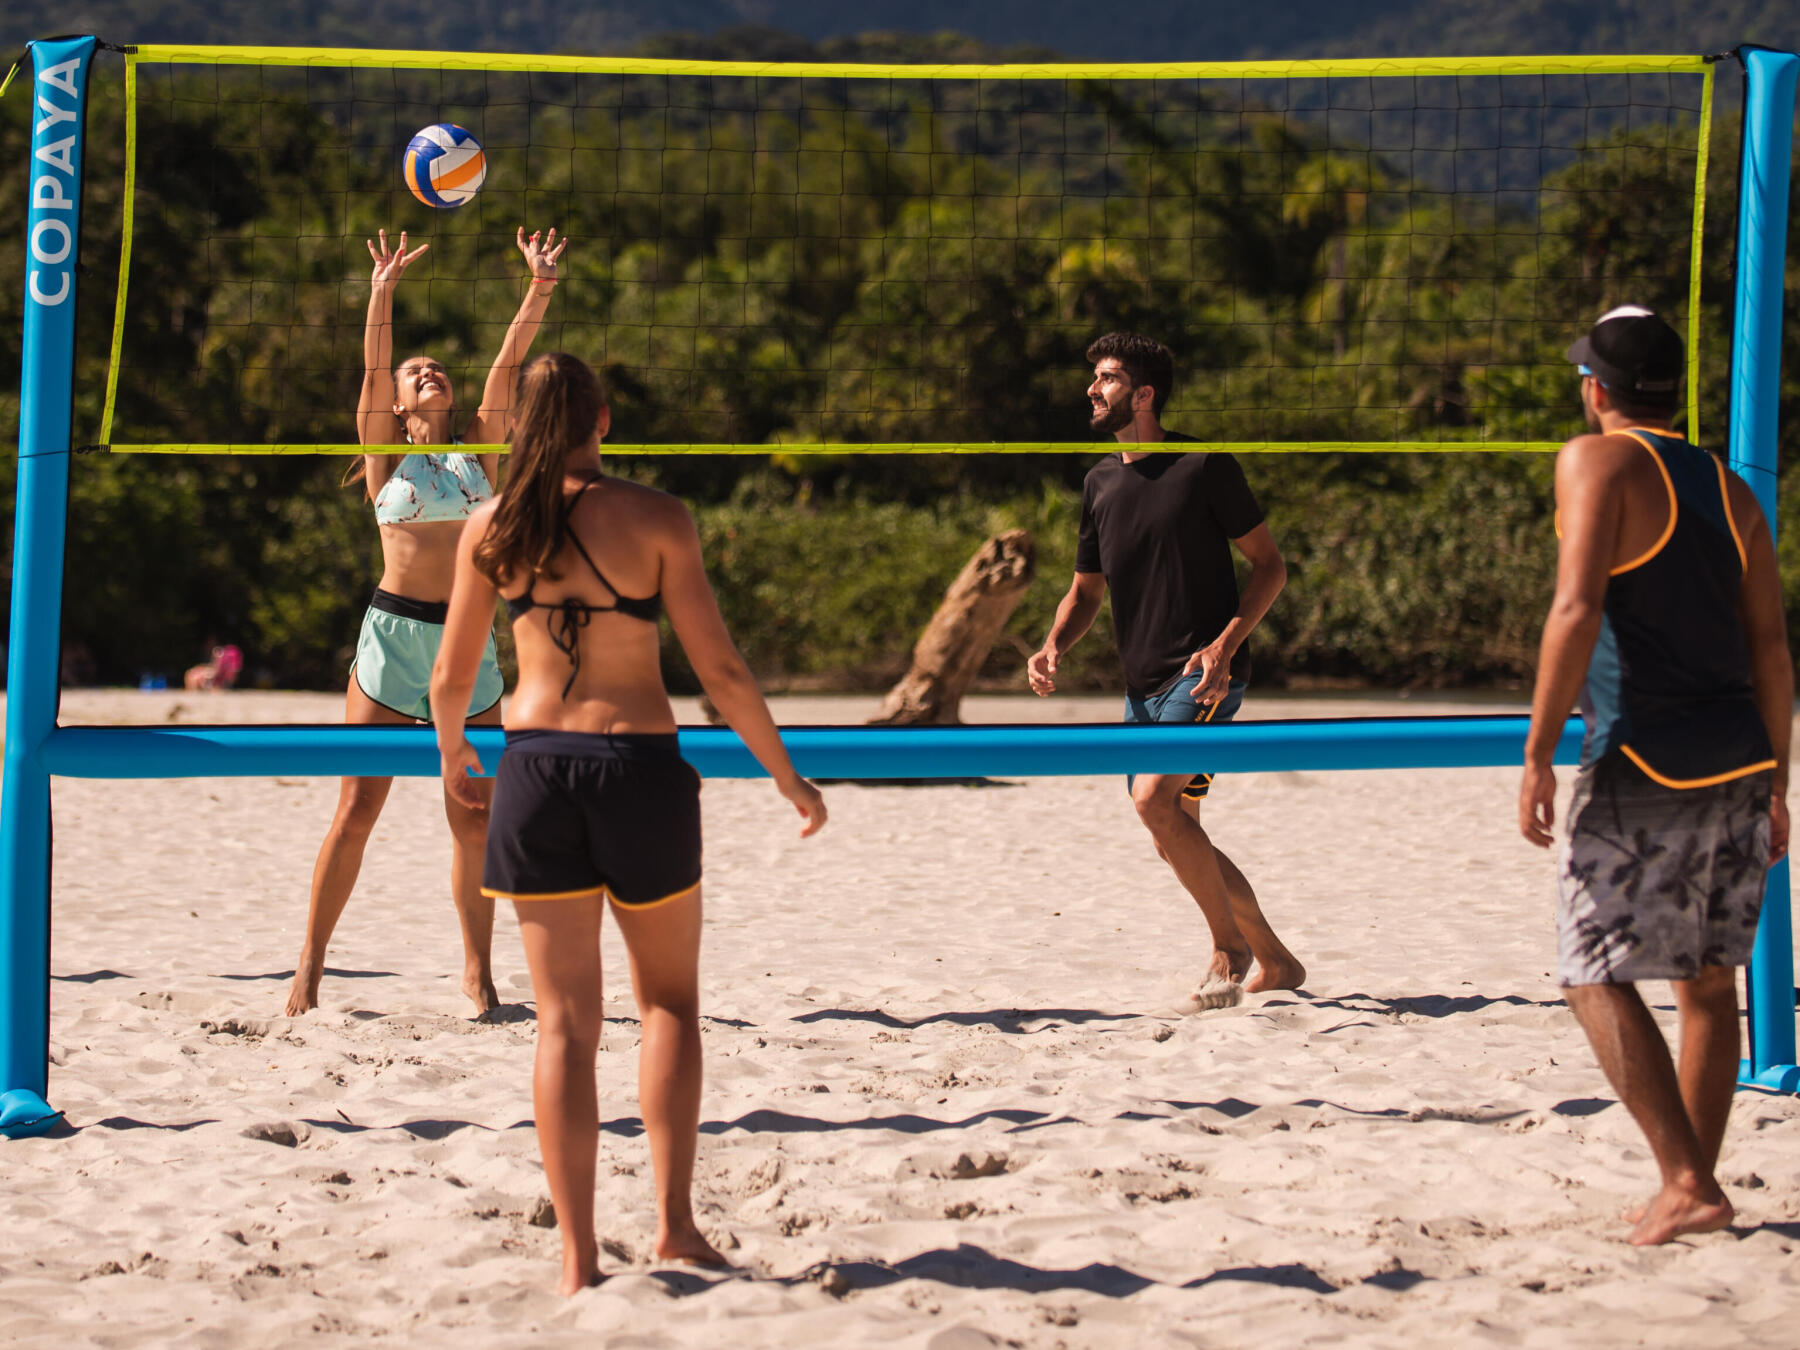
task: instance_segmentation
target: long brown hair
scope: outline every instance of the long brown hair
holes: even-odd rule
[[[518,413],[513,426],[507,475],[486,535],[474,548],[476,569],[497,585],[523,571],[555,578],[548,565],[562,546],[566,522],[563,491],[565,459],[592,438],[607,399],[599,379],[583,360],[567,353],[559,352],[537,356],[524,366],[518,378]]]

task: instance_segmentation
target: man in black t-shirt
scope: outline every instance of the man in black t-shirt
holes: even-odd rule
[[[1114,435],[1124,448],[1096,465],[1086,476],[1074,580],[1042,648],[1028,663],[1029,686],[1042,697],[1051,694],[1059,659],[1088,631],[1110,587],[1115,631],[1125,675],[1127,723],[1226,722],[1235,715],[1250,675],[1247,638],[1285,583],[1285,564],[1236,460],[1230,454],[1144,451],[1141,444],[1192,440],[1161,428],[1159,417],[1173,386],[1173,357],[1161,344],[1135,334],[1113,333],[1090,345],[1092,429]],[[1139,818],[1209,924],[1214,950],[1206,978],[1182,1003],[1187,1012],[1232,1006],[1248,991],[1299,988],[1306,970],[1269,927],[1248,881],[1199,825],[1199,805],[1213,782],[1210,774],[1139,775],[1128,780]],[[1240,597],[1231,547],[1248,559],[1251,575]]]

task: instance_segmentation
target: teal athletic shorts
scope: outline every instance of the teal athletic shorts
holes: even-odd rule
[[[1240,708],[1247,686],[1244,680],[1230,679],[1226,696],[1210,704],[1199,704],[1194,697],[1202,679],[1198,674],[1179,677],[1163,690],[1145,697],[1127,694],[1124,721],[1129,724],[1217,724],[1230,722]],[[1181,793],[1184,800],[1195,801],[1204,799],[1209,793],[1214,777],[1213,773],[1196,773]],[[1128,790],[1136,779],[1128,775]]]
[[[376,588],[362,624],[352,674],[363,694],[388,710],[422,721],[430,722],[429,687],[432,669],[442,640],[447,605],[409,599]],[[498,705],[505,687],[498,667],[494,641],[489,633],[467,715],[473,717]]]

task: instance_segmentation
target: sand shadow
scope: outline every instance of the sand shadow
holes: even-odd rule
[[[1025,1028],[1021,1023],[1045,1021],[1079,1025],[1091,1022],[1117,1022],[1138,1020],[1142,1014],[1105,1012],[1100,1010],[1051,1008],[1047,1009],[1020,1009],[938,1013],[911,1020],[902,1019],[879,1009],[826,1009],[801,1015],[791,1020],[802,1023],[833,1021],[863,1021],[896,1030],[910,1030],[937,1023],[965,1026],[988,1026],[1005,1033],[1033,1035],[1045,1027]]]
[[[1096,1263],[1073,1269],[1040,1268],[995,1255],[978,1246],[960,1244],[953,1249],[938,1249],[922,1252],[893,1263],[875,1260],[824,1262],[793,1278],[791,1283],[824,1282],[838,1298],[859,1291],[882,1288],[905,1280],[918,1279],[964,1289],[1007,1290],[1030,1294],[1053,1292],[1086,1292],[1113,1298],[1126,1298],[1161,1283],[1116,1265]]]
[[[1440,995],[1382,998],[1355,993],[1329,998],[1272,998],[1258,1006],[1263,1010],[1279,1007],[1334,1008],[1355,1013],[1385,1012],[1394,1014],[1441,1018],[1482,1011],[1498,1005],[1526,1008],[1560,1008],[1565,1006],[1563,999],[1535,1000],[1518,995],[1488,996],[1478,995],[1458,996]]]
[[[1553,1113],[1565,1117],[1578,1118],[1594,1115],[1619,1104],[1615,1099],[1587,1098],[1583,1099],[1569,1099],[1558,1103],[1550,1108]]]
[[[380,970],[355,970],[326,967],[323,975],[335,979],[362,979],[399,978],[399,973]],[[253,974],[240,974],[224,973],[209,977],[231,981],[292,981],[296,972],[292,969],[282,971]]]
[[[126,974],[108,969],[94,971],[79,974],[55,975],[50,976],[52,981],[91,984],[108,980],[134,978]]]
[[[957,1120],[944,1120],[913,1114],[874,1116],[837,1121],[760,1108],[731,1120],[702,1121],[699,1133],[716,1136],[739,1130],[749,1133],[802,1134],[891,1131],[914,1135],[971,1129],[993,1120],[1017,1126],[1046,1121],[1045,1113],[1018,1109],[991,1109]],[[622,1117],[600,1122],[600,1132],[630,1139],[642,1136],[645,1128],[640,1117]]]
[[[818,1282],[839,1298],[862,1290],[877,1289],[908,1279],[922,1279],[957,1288],[1011,1291],[1028,1294],[1085,1292],[1115,1299],[1129,1297],[1153,1287],[1196,1289],[1218,1282],[1239,1281],[1328,1295],[1337,1293],[1338,1287],[1302,1263],[1227,1268],[1172,1286],[1117,1265],[1096,1262],[1080,1268],[1041,1268],[995,1255],[978,1246],[960,1244],[953,1249],[934,1249],[894,1263],[872,1260],[819,1263],[789,1283]],[[1429,1277],[1403,1269],[1375,1276],[1362,1282],[1390,1289],[1407,1289]]]
[[[112,1116],[92,1122],[89,1126],[71,1127],[71,1133],[83,1128],[102,1128],[121,1131],[134,1130],[155,1130],[171,1132],[185,1132],[206,1125],[220,1123],[216,1118],[205,1118],[175,1123],[145,1121],[125,1116]]]

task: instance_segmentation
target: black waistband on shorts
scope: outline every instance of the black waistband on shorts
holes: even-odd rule
[[[659,759],[680,759],[677,733],[587,733],[552,729],[508,728],[505,734],[507,751],[578,758],[643,761]]]
[[[370,602],[371,608],[421,622],[441,626],[447,621],[447,602],[427,602],[398,595],[376,587]]]

